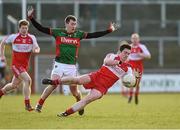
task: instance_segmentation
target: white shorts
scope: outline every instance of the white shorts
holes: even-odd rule
[[[77,76],[77,69],[76,65],[67,64],[59,63],[55,61],[54,66],[53,64],[53,69],[51,73],[51,79],[53,74],[54,76],[54,74],[60,76],[60,77],[67,76]]]

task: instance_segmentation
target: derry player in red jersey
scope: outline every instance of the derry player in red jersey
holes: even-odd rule
[[[101,98],[115,82],[125,74],[128,73],[133,73],[131,67],[125,62],[127,59],[130,53],[131,47],[129,44],[122,44],[120,47],[120,53],[118,54],[111,54],[113,53],[107,54],[107,55],[104,60],[104,62],[100,69],[98,71],[87,74],[81,76],[75,77],[63,77],[59,80],[57,80],[43,79],[42,82],[44,84],[49,84],[53,85],[62,84],[76,84],[83,85],[85,89],[91,89],[89,93],[89,94],[73,105],[68,109],[64,112],[57,115],[57,116],[61,117],[65,117],[78,111],[82,109],[88,104],[96,100]]]
[[[24,19],[19,21],[19,33],[10,35],[1,42],[0,49],[0,57],[3,59],[5,59],[4,52],[4,45],[7,44],[11,43],[12,45],[12,71],[14,75],[11,83],[6,84],[0,91],[0,97],[1,97],[8,92],[18,87],[21,82],[24,81],[23,94],[24,92],[25,100],[24,98],[25,106],[25,110],[30,111],[34,110],[33,109],[30,104],[31,86],[32,81],[31,78],[27,72],[28,68],[28,65],[30,58],[31,53],[39,53],[40,51],[40,49],[37,43],[35,36],[28,33],[29,23],[27,20]]]
[[[151,57],[151,55],[149,51],[146,46],[141,43],[140,42],[140,38],[139,34],[135,33],[131,35],[131,54],[129,56],[129,63],[133,66],[131,67],[135,70],[137,70],[141,73],[141,77],[142,77],[143,71],[144,70],[143,61],[145,59],[150,59]],[[139,83],[140,85],[140,79],[139,82],[138,82],[136,87],[134,88],[136,89],[135,92],[135,104],[138,104],[139,86],[140,88]],[[131,88],[129,93],[129,97],[128,102],[129,103],[131,102],[133,94],[133,88]]]

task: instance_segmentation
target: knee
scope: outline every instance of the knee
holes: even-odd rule
[[[83,80],[80,78],[76,78],[77,82],[77,84],[83,85],[81,84],[83,84]]]
[[[32,83],[32,79],[30,78],[27,79],[23,81],[30,85]]]
[[[81,84],[81,81],[79,77],[72,77],[71,82],[71,84]]]

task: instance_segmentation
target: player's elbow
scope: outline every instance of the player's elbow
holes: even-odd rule
[[[104,60],[104,65],[105,65],[109,66],[113,64],[111,62],[106,60],[105,62]]]
[[[104,59],[104,65],[107,65],[108,64],[108,60],[106,59]]]
[[[109,58],[105,58],[104,61],[104,65],[111,66],[113,63],[114,62],[110,59]]]

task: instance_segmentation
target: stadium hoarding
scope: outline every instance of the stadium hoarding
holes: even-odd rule
[[[180,74],[144,74],[142,78],[142,80],[140,86],[140,91],[143,92],[180,92]],[[121,87],[119,86],[122,86],[121,81],[119,81],[111,88],[110,88],[109,92],[119,92],[121,91]]]
[[[143,76],[141,84],[141,92],[180,92],[180,74],[147,74]]]

